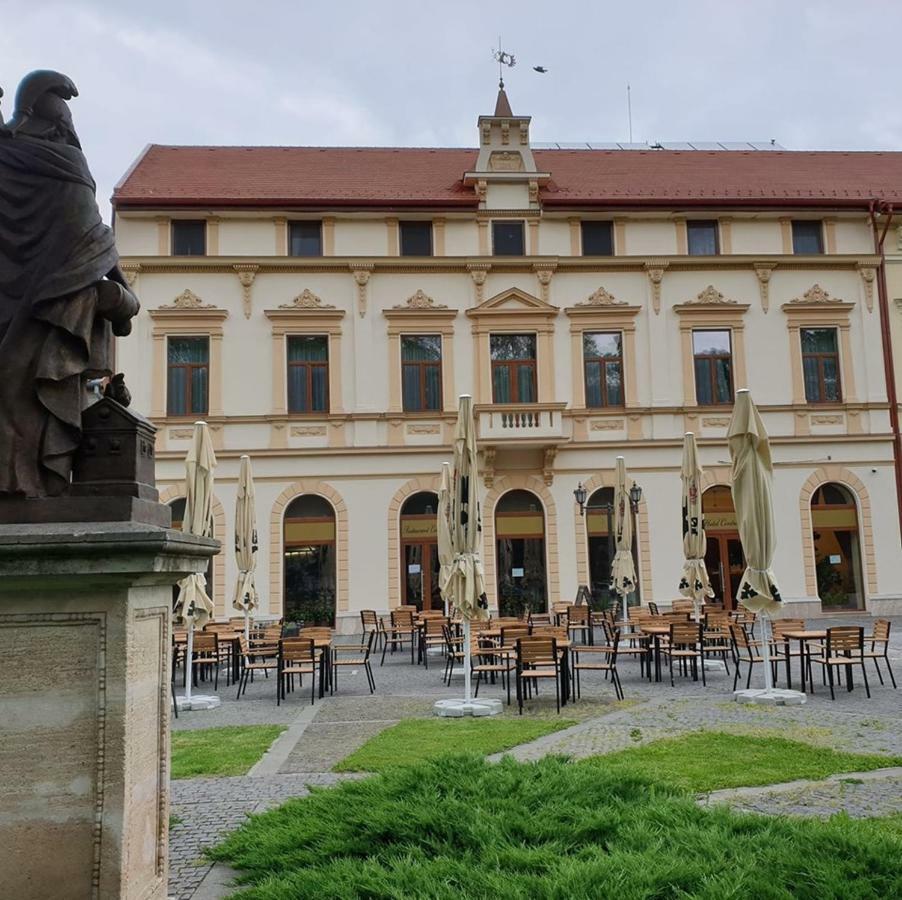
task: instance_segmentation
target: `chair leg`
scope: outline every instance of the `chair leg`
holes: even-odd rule
[[[864,683],[865,685],[867,699],[871,697],[870,692],[869,685],[866,672],[865,663],[864,659],[862,657],[861,661],[861,665]]]
[[[831,700],[835,700],[834,685],[833,671],[831,666],[827,665],[827,673],[830,691],[831,696]]]
[[[891,682],[895,690],[897,686],[891,666],[889,660],[888,653],[884,658],[891,680]]]
[[[701,675],[703,687],[706,687],[706,677],[705,672],[704,657],[702,653],[698,660],[698,664],[701,668]]]
[[[877,657],[873,658],[874,665],[878,675],[879,681],[882,687],[885,683],[878,663]]]

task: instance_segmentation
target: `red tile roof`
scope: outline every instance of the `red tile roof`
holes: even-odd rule
[[[477,201],[472,188],[462,185],[462,174],[476,166],[476,149],[253,147],[186,147],[151,145],[117,186],[112,200],[116,208],[190,206],[281,206],[474,207]],[[865,206],[872,197],[902,205],[902,152],[874,152],[538,150],[533,153],[540,171],[552,173],[550,182],[541,189],[542,202],[548,207],[689,205],[724,206]]]

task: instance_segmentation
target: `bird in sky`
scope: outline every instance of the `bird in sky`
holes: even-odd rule
[[[534,66],[533,69],[536,72],[542,74],[546,74],[548,71],[548,69],[542,66]]]

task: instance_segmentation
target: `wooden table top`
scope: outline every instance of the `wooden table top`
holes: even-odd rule
[[[670,625],[655,625],[639,624],[639,629],[641,632],[653,635],[661,635],[670,633]]]
[[[827,630],[794,630],[783,632],[783,638],[787,638],[799,640],[811,640],[826,639],[827,635]]]

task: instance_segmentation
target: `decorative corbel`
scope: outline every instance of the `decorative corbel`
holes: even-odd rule
[[[493,485],[495,470],[495,460],[496,448],[493,446],[487,446],[483,448],[483,462],[482,471],[485,488],[490,489]]]
[[[663,279],[664,273],[668,266],[667,262],[663,260],[653,260],[645,263],[645,268],[650,284],[652,296],[653,309],[656,315],[660,313],[661,301],[661,283]]]
[[[140,264],[134,263],[120,263],[120,268],[124,276],[129,287],[133,289],[141,270]]]
[[[481,130],[481,136],[482,144],[486,145],[490,144],[491,140],[491,125],[487,122],[483,122]]]
[[[366,313],[367,301],[367,285],[374,267],[371,265],[351,265],[350,269],[355,279],[358,289],[358,309],[360,317],[364,317]]]
[[[766,314],[769,309],[769,282],[773,271],[776,267],[776,264],[768,263],[754,263],[755,272],[759,282],[759,291],[762,308]]]
[[[533,267],[540,286],[540,294],[541,298],[544,302],[549,303],[550,289],[550,284],[554,273],[556,269],[556,263],[538,263]]]
[[[546,486],[552,486],[554,477],[554,463],[557,453],[557,446],[545,447],[543,458],[543,479]]]
[[[484,179],[480,179],[476,181],[475,190],[477,195],[478,203],[481,205],[485,205],[487,198],[487,181]]]
[[[510,123],[504,120],[501,125],[501,142],[503,146],[509,144],[510,138]]]
[[[232,268],[236,273],[242,286],[243,292],[243,307],[245,318],[250,320],[252,308],[251,288],[260,266],[252,264],[235,264]]]
[[[876,273],[876,269],[872,266],[863,265],[859,264],[857,267],[864,285],[865,299],[866,305],[868,312],[873,312],[873,290]]]
[[[528,192],[529,200],[531,205],[538,204],[539,200],[539,188],[538,181],[533,179],[528,182]]]
[[[468,264],[467,268],[470,274],[474,284],[477,304],[483,301],[484,286],[488,272],[491,268],[491,264]]]

